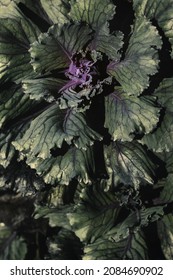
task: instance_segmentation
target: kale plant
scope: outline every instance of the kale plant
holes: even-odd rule
[[[169,69],[173,64],[173,0],[14,0],[0,0],[0,172],[0,259],[7,259],[147,259],[158,258],[173,259],[173,78]]]

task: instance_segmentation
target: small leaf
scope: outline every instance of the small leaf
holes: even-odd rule
[[[141,183],[146,184],[153,184],[153,179],[155,175],[155,171],[156,167],[154,163],[151,161],[142,145],[135,142],[127,143],[129,142],[121,143],[116,142],[104,147],[104,153],[107,171],[109,176],[108,185],[111,186],[115,186],[118,184],[122,183],[126,185],[131,185],[138,188]]]
[[[148,96],[137,98],[139,97],[133,96],[129,96],[122,91],[121,88],[116,88],[115,91],[106,97],[105,98],[105,127],[108,128],[109,132],[112,136],[113,140],[130,141],[135,137],[134,133],[142,134],[143,133],[147,134],[155,128],[158,122],[159,118],[159,113],[160,109],[155,105],[155,98]]]
[[[73,108],[77,109],[78,112],[83,112],[87,110],[89,105],[88,105],[86,105],[86,99],[88,102],[88,104],[92,103],[91,102],[92,92],[93,92],[91,88],[87,87],[89,88],[85,88],[78,92],[77,92],[71,88],[67,89],[62,91],[60,98],[58,100],[59,105],[61,109]]]
[[[140,95],[149,85],[149,75],[154,75],[157,71],[159,61],[157,57],[157,50],[161,48],[161,39],[155,27],[144,17],[141,17],[136,19],[133,29],[133,32],[131,36],[129,41],[129,45],[125,54],[125,58],[121,62],[117,61],[113,61],[108,65],[107,70],[108,74],[113,75],[121,85],[124,91],[130,95]]]

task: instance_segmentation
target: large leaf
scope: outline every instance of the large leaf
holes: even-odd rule
[[[145,149],[142,146],[135,142],[127,143],[129,142],[121,143],[116,142],[104,147],[104,153],[106,165],[107,172],[109,176],[108,185],[111,186],[115,186],[120,183],[127,185],[131,185],[138,189],[140,183],[146,184],[147,183],[152,184],[155,173],[155,169],[156,167],[154,163],[150,159],[146,153]]]
[[[173,173],[171,173],[165,178],[167,179],[163,179],[160,183],[160,184],[158,185],[163,187],[163,189],[160,195],[159,200],[160,201],[163,203],[169,203],[173,202]]]
[[[48,256],[46,256],[46,259],[50,260],[69,260],[73,259],[78,260],[76,259],[81,259],[82,249],[82,245],[79,240],[72,231],[61,229],[58,233],[52,237],[49,237],[47,241],[48,252]]]
[[[3,82],[8,80],[12,80],[18,83],[23,79],[33,76],[32,69],[30,63],[30,55],[28,51],[31,43],[33,43],[37,38],[40,32],[36,26],[21,13],[13,7],[12,12],[14,14],[8,17],[8,13],[6,13],[4,9],[4,15],[0,15],[1,19],[0,38],[0,78]],[[6,8],[8,12],[8,5]]]
[[[0,10],[0,18],[5,18],[19,16],[19,10],[14,2],[15,1],[9,0],[0,0],[1,9]]]
[[[158,221],[157,226],[158,224],[158,233],[161,243],[161,247],[166,259],[171,260],[173,259],[173,214],[171,213],[166,215],[165,215],[161,221]]]
[[[133,3],[134,9],[136,13],[136,16],[145,16],[149,19],[156,19],[158,24],[163,30],[165,34],[169,39],[172,46],[172,52],[171,54],[173,58],[173,28],[172,30],[173,20],[172,16],[173,12],[173,1],[171,0],[143,0],[145,1],[138,0],[134,0]]]
[[[113,193],[109,193],[105,192],[101,189],[101,186],[96,185],[94,186],[86,186],[83,190],[80,195],[79,203],[74,207],[74,212],[67,214],[68,217],[73,230],[80,240],[84,242],[84,243],[93,242],[99,237],[104,235],[108,231],[112,228],[118,215],[120,208],[119,202]]]
[[[37,219],[41,217],[44,218],[48,218],[49,220],[49,225],[52,227],[60,227],[64,228],[68,230],[71,230],[71,227],[67,217],[67,214],[73,211],[73,205],[69,206],[62,206],[58,208],[51,208],[44,206],[46,207],[40,206],[42,207],[36,207],[35,212],[35,218]]]
[[[173,114],[173,78],[165,78],[160,84],[158,88],[155,90],[154,95],[158,97],[158,100],[161,105],[169,110],[169,112],[172,112]]]
[[[63,203],[68,201],[68,203],[73,202],[73,196],[70,196],[71,192],[70,193],[71,189],[73,193],[73,188],[71,188],[71,185],[65,186],[66,185],[61,185],[57,184],[59,185],[53,188],[49,191],[48,199],[48,203],[49,209],[52,208],[56,208],[60,207],[64,205],[65,204]]]
[[[15,154],[15,150],[11,143],[14,139],[14,134],[9,131],[5,133],[1,132],[0,133],[0,166],[7,167],[10,163]]]
[[[141,133],[147,134],[155,128],[159,119],[159,108],[155,104],[155,98],[149,97],[141,97],[139,98],[135,96],[129,96],[122,91],[121,88],[117,88],[113,93],[105,97],[105,127],[108,127],[109,132],[112,136],[113,140],[130,141],[134,138],[134,133],[142,134]]]
[[[37,78],[30,80],[24,80],[23,83],[23,90],[28,96],[29,94],[30,99],[33,99],[41,101],[41,100],[45,100],[50,103],[54,102],[58,103],[61,109],[66,109],[73,108],[77,109],[78,113],[80,111],[86,111],[90,105],[92,98],[96,93],[100,93],[102,91],[102,87],[100,86],[97,90],[97,85],[92,87],[87,87],[77,92],[71,88],[62,91],[62,87],[66,86],[67,82],[65,79],[46,77],[40,77],[42,78]]]
[[[21,237],[17,237],[15,232],[11,232],[9,228],[8,228],[2,223],[0,223],[0,259],[3,260],[22,260],[24,259],[27,252],[27,246],[24,239]]]
[[[22,86],[25,93],[25,94],[29,95],[30,99],[41,100],[45,99],[46,101],[51,103],[52,102],[56,100],[59,96],[58,91],[65,85],[66,81],[57,78],[41,77],[43,78],[38,78],[30,80],[24,80]]]
[[[51,22],[54,23],[62,24],[68,21],[68,12],[70,8],[69,1],[70,0],[40,0],[42,6],[48,15]]]
[[[7,167],[10,163],[14,156],[18,156],[15,154],[17,154],[12,143],[14,141],[23,136],[23,135],[28,127],[29,124],[24,120],[22,123],[17,126],[14,126],[8,129],[9,130],[0,131],[0,165],[4,166],[2,167]]]
[[[46,21],[52,23],[52,22],[48,17],[42,6],[40,2],[40,0],[11,0],[17,4],[21,4],[21,3],[25,5],[26,7]],[[46,2],[48,2],[47,0]],[[50,7],[51,9],[51,6]]]
[[[157,188],[162,188],[162,190],[158,199],[156,199],[156,202],[163,203],[172,203],[173,201],[173,151],[166,153],[159,154],[159,156],[164,163],[166,163],[166,169],[168,173],[167,177],[160,180],[158,182],[155,186]]]
[[[27,219],[30,218],[33,212],[34,208],[33,201],[34,201],[33,196],[23,197],[20,194],[14,195],[14,191],[13,193],[11,189],[11,193],[10,191],[5,193],[5,194],[0,196],[0,223],[4,223],[5,225],[10,227],[10,229],[16,231],[22,227]],[[28,229],[28,224],[27,227]]]
[[[77,23],[75,24],[69,24],[69,23],[62,26],[57,24],[53,26],[49,29],[48,33],[41,34],[38,39],[38,41],[34,42],[31,46],[30,51],[32,59],[32,63],[33,67],[36,72],[42,72],[40,73],[48,72],[52,70],[56,70],[64,68],[67,68],[70,64],[71,59],[72,55],[78,51],[83,49],[87,42],[91,39],[91,34],[90,36],[91,30],[87,26],[83,26]]]
[[[162,106],[166,108],[164,116],[160,126],[152,133],[148,135],[145,135],[141,141],[141,142],[145,144],[151,149],[156,152],[160,152],[164,151],[168,152],[172,150],[173,148],[173,105],[172,107],[173,101],[173,79],[171,78],[169,79],[164,79],[161,83],[158,88],[154,93],[154,95],[158,96],[158,100]]]
[[[123,44],[123,33],[119,32],[121,31],[111,34],[110,33],[109,28],[107,23],[105,23],[100,29],[95,32],[93,41],[92,41],[90,45],[90,49],[99,51],[106,54],[110,59],[114,60],[118,60],[120,59],[120,55],[119,50],[122,48]]]
[[[116,242],[108,236],[106,235],[103,237],[98,239],[92,244],[85,246],[84,251],[84,255],[83,259],[86,260],[121,260],[125,259],[130,260],[144,260],[148,259],[147,248],[144,235],[142,231],[141,231],[134,233],[130,233],[127,238],[120,240],[122,241]]]
[[[173,150],[169,153],[164,153],[163,156],[165,163],[166,161],[166,166],[167,170],[169,173],[173,173]]]
[[[71,5],[71,9],[69,15],[73,20],[78,21],[84,22],[88,24],[95,30],[99,30],[105,23],[107,21],[112,19],[115,13],[115,5],[113,5],[112,1],[108,0],[103,0],[105,1],[99,0],[92,1],[88,0],[72,0],[70,1]]]
[[[9,88],[7,87],[3,90],[1,90],[0,95],[0,127],[1,127],[8,122],[9,122],[14,119],[18,116],[24,114],[26,114],[28,110],[32,110],[31,109],[36,102],[30,100],[29,96],[28,94],[24,94],[19,86],[13,85],[13,86]]]
[[[54,185],[58,183],[64,185],[68,185],[73,178],[77,178],[81,182],[87,183],[91,183],[91,177],[95,169],[93,158],[93,152],[91,148],[88,148],[87,151],[77,149],[73,147],[68,150],[65,155],[54,158],[48,158],[44,160],[36,158],[28,157],[27,162],[31,168],[36,169],[37,174],[44,179],[45,183]]]
[[[143,206],[140,210],[137,209],[127,216],[124,220],[120,222],[111,229],[108,234],[110,236],[109,239],[113,239],[114,241],[118,242],[123,239],[127,238],[132,231],[136,232],[140,230],[142,227],[146,227],[150,223],[154,222],[162,218],[164,214],[163,208],[165,207],[161,206],[157,206],[146,208]]]
[[[155,131],[152,133],[148,135],[145,135],[140,142],[147,145],[147,147],[155,152],[156,152],[160,153],[164,151],[168,152],[172,150],[173,148],[173,114],[166,110],[165,115],[160,127]]]
[[[141,17],[136,19],[129,42],[129,45],[125,54],[125,58],[121,62],[113,61],[108,65],[107,72],[111,75],[115,77],[117,81],[121,84],[125,92],[126,92],[130,95],[140,95],[144,89],[149,86],[149,76],[155,74],[157,71],[158,64],[157,53],[157,49],[161,48],[161,39],[155,27],[144,17]]]
[[[148,259],[147,251],[147,247],[145,241],[144,235],[141,229],[141,227],[147,226],[150,223],[156,221],[161,218],[164,214],[162,205],[157,207],[145,208],[144,207],[138,211],[137,209],[125,219],[121,222],[116,225],[110,230],[97,239],[93,243],[85,245],[84,250],[84,259],[143,259]]]
[[[23,136],[22,138],[17,141],[13,142],[16,149],[20,151],[27,156],[29,155],[31,158],[36,156],[39,158],[45,159],[51,156],[51,149],[56,148],[61,148],[63,141],[65,141],[69,144],[74,143],[76,147],[86,150],[87,146],[91,146],[94,142],[94,140],[101,140],[101,136],[88,127],[85,120],[85,115],[82,113],[78,113],[72,110],[60,110],[58,105],[56,104],[49,107],[42,113],[32,121],[30,127]]]
[[[4,190],[15,191],[13,192],[19,193],[24,196],[30,196],[36,192],[44,189],[45,187],[44,181],[36,175],[34,171],[29,168],[24,162],[17,162],[13,160],[8,166],[6,169],[2,168],[0,170],[0,187]],[[13,172],[10,171],[13,170]]]

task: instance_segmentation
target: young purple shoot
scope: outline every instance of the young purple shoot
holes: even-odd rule
[[[92,82],[92,75],[96,75],[96,71],[93,66],[96,63],[88,60],[89,59],[83,58],[78,61],[76,58],[74,61],[72,60],[70,65],[68,69],[65,73],[66,77],[67,77],[70,79],[65,86],[62,87],[59,92],[61,92],[67,89],[71,88],[75,89],[78,85],[81,89],[82,88],[89,86]]]

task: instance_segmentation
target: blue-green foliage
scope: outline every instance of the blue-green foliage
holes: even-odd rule
[[[131,1],[91,0],[0,0],[0,164],[0,258],[6,259],[44,258],[49,259],[150,259],[152,247],[148,241],[151,226],[155,229],[155,234],[160,240],[160,250],[166,259],[173,259],[173,242],[172,238],[173,218],[173,108],[173,76],[163,73],[165,52],[170,65],[172,63],[173,31],[172,26],[173,0],[137,0]],[[131,21],[125,21],[125,28],[117,28],[117,19],[123,21],[124,14],[119,13],[123,5],[127,6]],[[30,238],[34,237],[37,254],[32,255]],[[39,238],[45,243],[45,252],[40,251]],[[16,214],[10,220],[16,206]],[[26,210],[27,202],[31,210]]]

